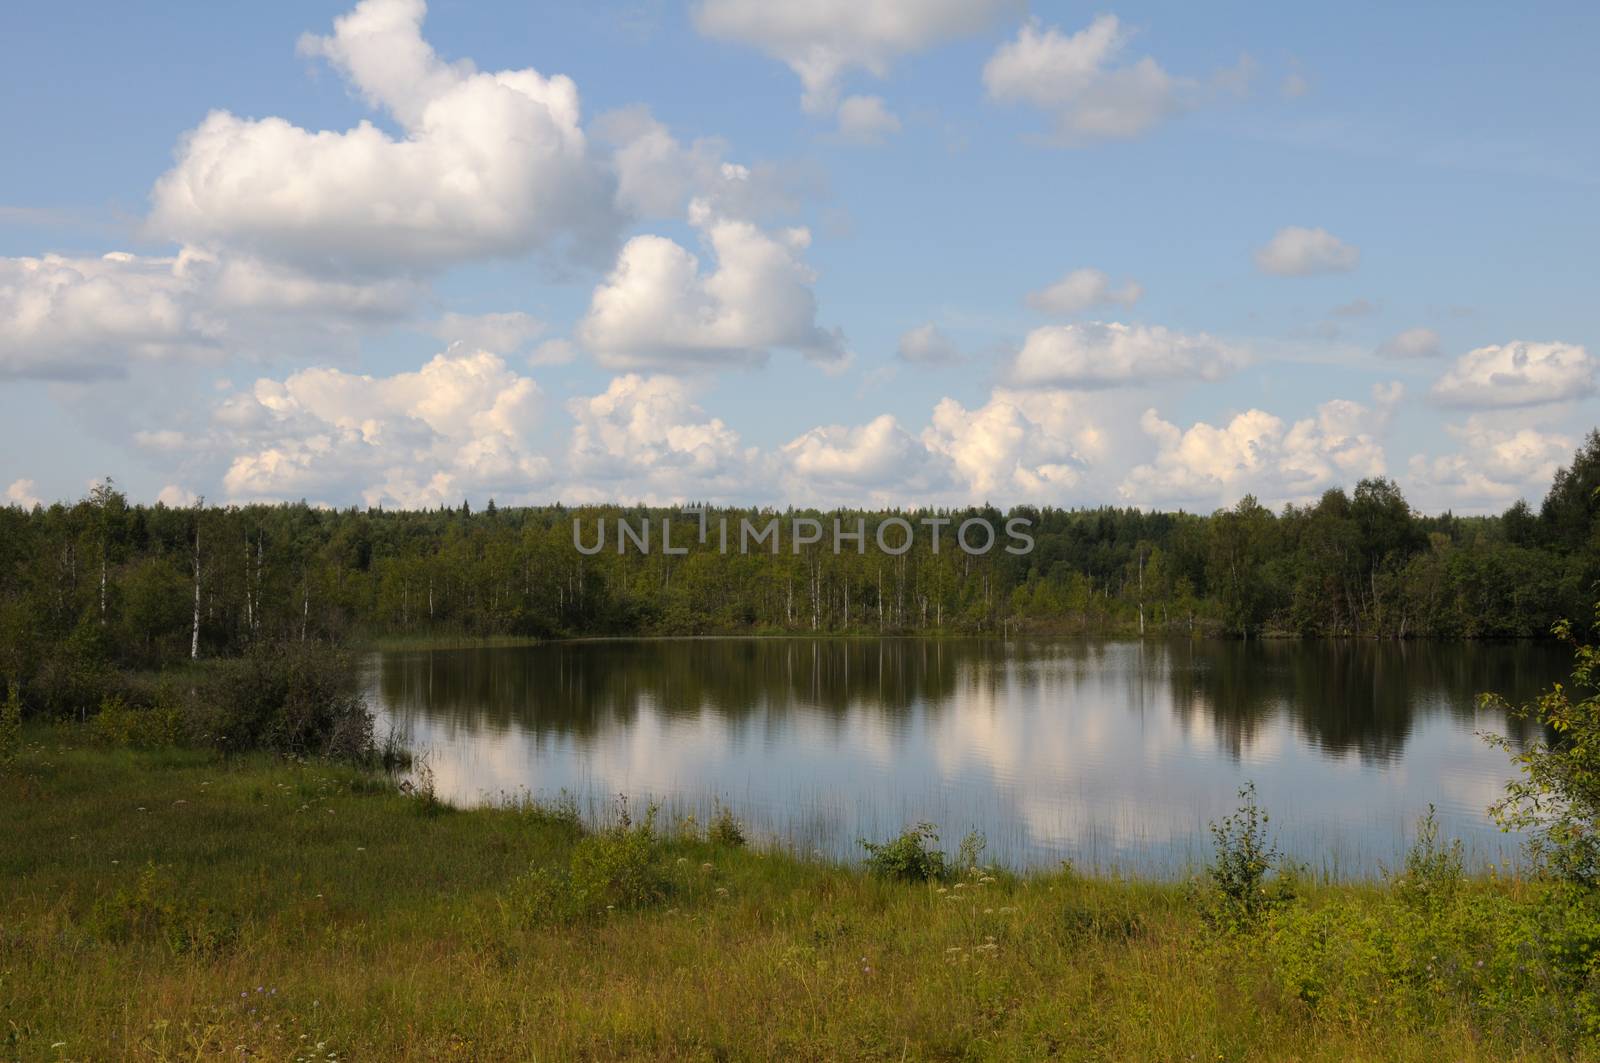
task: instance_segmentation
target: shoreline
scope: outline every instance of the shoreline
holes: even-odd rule
[[[631,831],[580,829],[559,805],[457,811],[375,775],[328,761],[91,746],[76,728],[30,726],[17,768],[0,779],[14,842],[0,853],[0,970],[8,1055],[77,1058],[239,1054],[277,1058],[394,1058],[975,1058],[1432,1059],[1444,1042],[1462,1059],[1564,1059],[1586,1043],[1531,982],[1541,968],[1513,949],[1518,974],[1499,958],[1549,892],[1535,880],[1495,874],[1452,879],[1450,906],[1414,910],[1400,881],[1331,884],[1297,879],[1285,903],[1247,930],[1217,929],[1204,883],[1087,876],[1068,869],[1019,875],[978,862],[927,881],[895,881],[853,864],[811,860],[741,844],[737,822],[641,833],[646,810],[631,809]],[[1428,955],[1466,973],[1439,982]],[[1341,942],[1339,954],[1317,952],[1321,940]]]
[[[1151,633],[1141,636],[1132,632],[1062,631],[982,632],[790,632],[786,631],[667,634],[576,635],[552,637],[500,635],[472,636],[382,636],[357,638],[350,644],[361,652],[392,652],[412,650],[506,648],[612,642],[744,640],[795,640],[830,641],[900,640],[1009,642],[1021,639],[1082,640],[1165,643],[1191,641],[1238,643],[1283,642],[1418,645],[1459,643],[1491,645],[1552,644],[1560,641],[1551,636],[1454,636],[1412,635],[1404,637],[1369,635],[1304,635],[1269,631],[1249,640],[1221,634]]]

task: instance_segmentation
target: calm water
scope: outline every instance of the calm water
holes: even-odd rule
[[[1517,849],[1483,815],[1510,773],[1504,754],[1486,747],[1478,731],[1534,738],[1528,726],[1475,709],[1475,695],[1489,689],[1524,698],[1564,674],[1571,659],[1559,646],[1529,644],[1048,640],[798,639],[594,640],[534,647],[390,652],[372,658],[368,685],[383,728],[392,724],[426,755],[440,795],[464,804],[572,792],[596,816],[615,793],[662,801],[668,814],[706,813],[717,799],[731,806],[759,838],[853,859],[859,837],[882,838],[917,820],[936,822],[949,849],[971,828],[987,834],[989,857],[1012,866],[1047,865],[1069,858],[1082,867],[1171,872],[1206,859],[1208,822],[1232,809],[1241,783],[1254,779],[1282,847],[1319,869],[1344,876],[1371,873],[1403,851],[1411,827],[1431,802],[1476,863],[1514,856]]]

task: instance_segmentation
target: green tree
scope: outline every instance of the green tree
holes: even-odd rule
[[[1243,638],[1258,633],[1266,617],[1269,604],[1268,589],[1261,568],[1267,552],[1273,517],[1252,495],[1246,495],[1232,509],[1219,511],[1212,517],[1207,568],[1207,582],[1217,596],[1225,628]]]
[[[1571,465],[1559,470],[1541,508],[1540,521],[1549,539],[1563,549],[1575,551],[1600,547],[1600,428],[1591,431],[1576,453]]]

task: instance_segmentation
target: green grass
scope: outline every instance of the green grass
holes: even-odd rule
[[[0,1058],[7,1059],[1028,1059],[1167,1060],[1554,1059],[1585,1055],[1588,1042],[1553,1036],[1521,1001],[1499,1012],[1447,985],[1394,994],[1355,957],[1306,959],[1318,972],[1345,971],[1351,981],[1308,996],[1298,948],[1335,939],[1293,922],[1245,939],[1212,934],[1184,884],[970,871],[947,883],[894,882],[845,867],[704,841],[703,829],[664,827],[644,879],[605,893],[627,853],[614,835],[584,835],[558,810],[525,807],[454,812],[345,767],[246,758],[227,764],[204,752],[109,749],[88,744],[77,729],[28,729],[20,761],[0,782]],[[1381,884],[1307,885],[1295,911],[1383,927],[1397,891]],[[550,908],[533,866],[590,878],[588,910]],[[1527,882],[1475,879],[1462,886],[1472,904],[1530,905],[1538,890]]]

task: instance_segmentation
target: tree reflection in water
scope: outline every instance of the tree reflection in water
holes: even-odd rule
[[[889,825],[920,807],[982,825],[1015,843],[999,847],[1020,861],[1041,860],[1089,831],[1104,838],[1113,859],[1125,850],[1123,834],[1190,846],[1242,777],[1260,778],[1263,798],[1294,806],[1307,838],[1358,836],[1358,848],[1387,851],[1397,845],[1413,814],[1433,800],[1468,833],[1485,830],[1481,809],[1506,775],[1504,763],[1473,736],[1486,727],[1528,741],[1526,723],[1477,716],[1476,695],[1495,689],[1517,702],[1564,674],[1565,650],[1545,643],[1288,641],[709,638],[567,642],[528,647],[389,652],[373,659],[373,699],[399,730],[431,750],[445,792],[461,801],[521,788],[540,793],[577,782],[610,789],[740,791],[745,801],[768,808],[823,798],[885,806],[857,823]],[[842,856],[854,838],[829,842]]]

